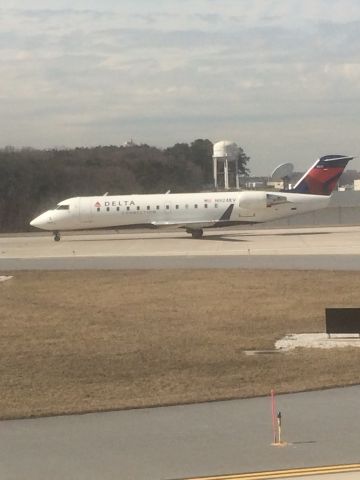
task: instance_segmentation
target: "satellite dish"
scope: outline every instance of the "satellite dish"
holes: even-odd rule
[[[294,165],[291,163],[284,163],[275,168],[271,175],[271,179],[277,180],[290,179],[294,170]]]

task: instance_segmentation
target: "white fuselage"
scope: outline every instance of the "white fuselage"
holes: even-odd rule
[[[32,221],[31,225],[45,230],[54,231],[113,228],[141,225],[151,227],[174,226],[189,228],[204,228],[229,224],[236,224],[259,223],[303,213],[323,208],[327,206],[330,200],[329,196],[281,192],[247,191],[237,192],[218,192],[173,194],[99,196],[70,198],[59,203],[57,207],[42,214]],[[232,204],[233,209],[228,210]]]

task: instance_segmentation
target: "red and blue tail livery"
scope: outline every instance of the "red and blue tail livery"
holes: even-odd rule
[[[314,164],[297,183],[291,191],[291,192],[305,194],[324,195],[329,196],[335,188],[339,179],[347,164],[353,157],[342,155],[326,155],[317,160]]]

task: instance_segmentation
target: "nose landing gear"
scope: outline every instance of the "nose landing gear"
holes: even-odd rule
[[[53,231],[54,237],[54,241],[58,242],[61,239],[60,232],[56,231],[54,233]]]

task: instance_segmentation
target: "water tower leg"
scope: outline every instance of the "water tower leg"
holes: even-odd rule
[[[235,162],[235,175],[236,185],[236,189],[239,190],[239,182],[238,165],[238,159],[236,159]]]
[[[228,161],[229,160],[225,159],[224,164],[224,186],[225,190],[228,190],[229,188],[229,176]]]
[[[217,191],[218,186],[217,175],[217,158],[215,157],[213,157],[213,168],[214,182],[214,186]]]

